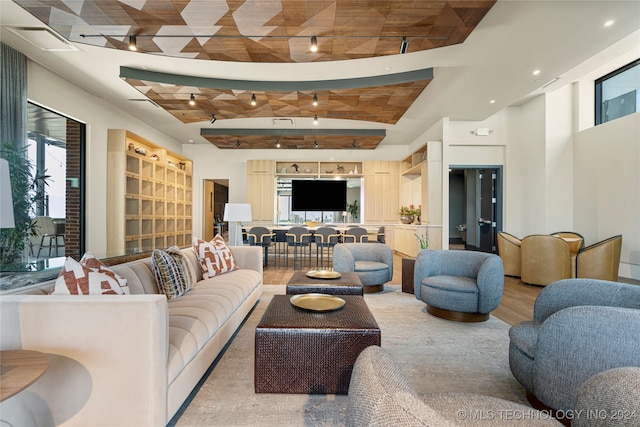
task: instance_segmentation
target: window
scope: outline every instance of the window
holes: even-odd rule
[[[39,172],[45,171],[51,178],[47,181],[47,185],[39,189],[45,197],[44,207],[35,213],[39,216],[47,216],[53,219],[64,238],[64,255],[79,259],[84,252],[84,153],[85,125],[79,122],[31,102],[27,106],[28,156]]]
[[[602,77],[595,82],[595,97],[596,125],[600,124],[640,111],[640,97],[638,93],[640,89],[640,59],[635,61],[619,69]]]

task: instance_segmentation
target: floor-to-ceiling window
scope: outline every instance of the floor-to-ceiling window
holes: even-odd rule
[[[28,153],[31,162],[39,172],[45,172],[49,177],[45,185],[38,189],[44,196],[44,205],[38,208],[36,215],[52,218],[56,225],[59,247],[57,251],[40,251],[38,246],[43,242],[37,235],[32,238],[32,254],[37,258],[45,258],[67,256],[80,257],[84,251],[83,220],[84,212],[82,208],[84,201],[82,186],[84,165],[83,160],[85,125],[34,103],[29,103],[27,107]],[[44,239],[47,244],[50,239]]]

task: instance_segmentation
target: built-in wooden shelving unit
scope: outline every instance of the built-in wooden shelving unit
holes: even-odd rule
[[[107,256],[116,256],[149,251],[156,248],[164,248],[174,245],[182,247],[191,244],[193,215],[192,208],[192,165],[191,161],[126,130],[110,129],[108,133],[108,161],[107,186],[108,190],[107,235]]]

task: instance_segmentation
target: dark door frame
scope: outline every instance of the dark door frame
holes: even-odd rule
[[[498,230],[502,230],[503,216],[504,174],[503,169],[503,165],[450,165],[449,170],[471,170],[473,171],[478,170],[495,169],[497,173],[495,189],[496,205],[496,212],[494,232],[494,239],[493,252],[497,253],[497,244],[495,238]],[[472,230],[471,225],[473,225],[474,233],[478,225],[477,222],[477,218],[472,219],[467,219],[467,235]],[[477,247],[466,245],[466,249],[475,250],[479,250],[479,241]],[[448,212],[450,217],[451,202],[449,202]],[[476,197],[476,202],[478,205],[478,200]]]

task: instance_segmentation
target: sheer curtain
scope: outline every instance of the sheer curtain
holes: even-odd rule
[[[0,143],[13,143],[18,147],[26,146],[27,128],[27,61],[25,56],[18,51],[3,43],[0,43],[1,48],[0,67]]]

